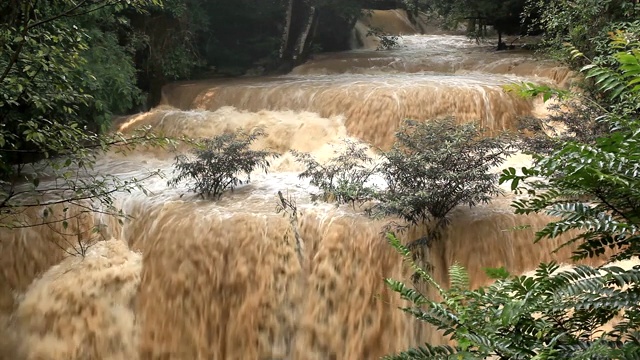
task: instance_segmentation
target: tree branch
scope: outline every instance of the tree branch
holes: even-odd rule
[[[290,199],[285,199],[281,191],[278,191],[278,195],[280,202],[277,209],[277,213],[283,212],[289,215],[290,223],[291,224],[296,242],[296,250],[298,257],[299,262],[301,266],[304,266],[304,244],[299,232],[298,228],[297,207],[294,201]],[[290,211],[286,210],[290,208]]]
[[[6,66],[4,71],[0,77],[0,85],[8,75],[11,70],[17,61],[26,41],[25,38],[27,36],[29,28],[28,25],[29,21],[28,14],[30,11],[30,3],[28,3],[25,13],[25,24],[21,34],[21,40],[18,44],[17,49],[15,50]]]
[[[86,0],[83,0],[79,2],[79,3],[64,11],[51,17],[38,21],[32,24],[27,24],[27,25],[24,30],[28,30],[42,25],[49,22],[54,21],[63,17],[71,16],[70,15],[71,13],[76,10],[87,4],[90,1]]]

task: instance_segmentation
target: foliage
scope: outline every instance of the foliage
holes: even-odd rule
[[[400,36],[386,33],[382,28],[372,27],[368,31],[366,37],[373,36],[378,38],[380,42],[376,49],[377,51],[385,50],[396,49],[399,45]]]
[[[516,359],[636,359],[640,353],[637,328],[640,319],[637,305],[638,291],[636,285],[640,279],[640,269],[626,270],[614,266],[597,269],[586,266],[577,266],[570,270],[560,270],[558,264],[541,264],[533,275],[511,276],[498,270],[500,277],[492,285],[474,290],[469,290],[469,276],[465,269],[456,264],[449,269],[450,289],[441,288],[430,274],[423,270],[413,261],[411,252],[391,234],[388,240],[423,280],[437,290],[442,300],[434,301],[399,281],[391,279],[385,279],[388,286],[411,304],[401,309],[419,320],[434,325],[457,344],[454,346],[432,346],[428,344],[385,358],[390,359],[483,359],[487,358]],[[613,324],[609,331],[603,326]]]
[[[141,180],[160,174],[152,171],[142,179],[122,179],[114,175],[101,174],[94,169],[99,156],[111,150],[121,153],[127,152],[139,146],[169,146],[173,141],[155,135],[147,129],[140,129],[131,136],[125,138],[122,134],[102,135],[88,133],[76,124],[64,125],[53,122],[40,124],[34,121],[27,121],[19,127],[44,153],[45,158],[41,161],[6,168],[11,172],[11,177],[0,180],[0,227],[19,228],[42,224],[20,216],[21,212],[33,207],[44,208],[42,223],[53,221],[49,215],[54,215],[51,206],[59,205],[80,207],[90,212],[117,213],[114,203],[113,194],[141,187]],[[0,141],[12,146],[17,135],[6,133],[0,133]],[[54,222],[62,221],[67,223],[68,219],[64,217]]]
[[[600,105],[583,95],[570,93],[569,91],[531,83],[522,83],[503,86],[507,92],[513,92],[522,97],[529,98],[541,96],[545,103],[553,98],[558,102],[547,105],[550,115],[543,119],[531,116],[518,118],[518,129],[523,135],[519,147],[526,152],[537,154],[548,154],[562,146],[564,142],[573,140],[578,142],[591,144],[595,142],[598,137],[610,131],[610,127],[604,122],[599,120],[606,114]]]
[[[524,149],[536,153],[548,154],[562,146],[565,141],[573,141],[593,145],[599,137],[617,129],[621,124],[611,117],[636,117],[640,108],[637,93],[640,88],[638,80],[634,80],[638,66],[638,34],[617,30],[608,34],[608,44],[609,48],[594,61],[586,57],[584,53],[572,46],[566,45],[573,58],[582,58],[589,63],[580,69],[592,83],[582,83],[588,88],[593,88],[594,96],[588,92],[571,93],[544,85],[526,83],[509,85],[504,88],[524,97],[542,96],[545,102],[554,97],[561,102],[547,106],[551,113],[546,119],[528,118],[521,119],[520,128],[526,131],[534,131],[533,137],[524,137]],[[558,130],[559,126],[565,129]]]
[[[508,0],[504,1],[482,0],[437,0],[430,2],[429,9],[443,17],[448,28],[457,28],[459,23],[470,20],[473,27],[468,29],[471,35],[477,38],[483,37],[485,34],[481,33],[481,27],[485,25],[493,25],[497,31],[505,33],[520,33],[520,20],[519,16],[524,6],[525,0]]]
[[[1,11],[8,16],[0,16],[0,43],[3,47],[3,55],[0,60],[2,71],[0,78],[4,84],[2,116],[9,125],[16,123],[15,118],[25,115],[32,117],[57,111],[60,118],[67,116],[70,110],[66,110],[68,104],[73,103],[73,119],[95,131],[107,128],[110,114],[114,112],[124,113],[139,101],[139,91],[136,86],[135,71],[129,50],[119,43],[118,32],[126,29],[126,19],[121,15],[128,1],[101,0],[96,2],[82,1],[77,3],[69,1],[51,2],[25,1],[20,4],[7,4],[13,11]],[[142,11],[142,6],[152,1],[137,1],[132,3],[138,11]]]
[[[512,92],[519,96],[526,98],[530,98],[542,95],[544,103],[553,97],[563,100],[569,98],[570,92],[566,90],[559,89],[545,85],[541,85],[533,83],[527,82],[522,82],[520,83],[516,83],[504,85],[503,88],[506,92]]]
[[[416,244],[435,240],[443,226],[447,224],[447,215],[458,205],[474,206],[487,202],[501,191],[497,185],[498,175],[490,172],[491,168],[501,163],[512,151],[510,143],[506,137],[486,137],[474,123],[458,124],[451,117],[421,122],[406,120],[403,125],[396,133],[396,141],[391,150],[381,153],[381,162],[373,167],[374,160],[366,154],[366,147],[349,142],[343,151],[323,165],[308,154],[293,152],[298,161],[304,164],[306,169],[299,177],[311,179],[311,183],[321,189],[322,193],[315,196],[327,201],[334,199],[339,203],[362,203],[373,200],[372,205],[364,210],[372,217],[396,216],[411,224],[436,222],[431,227],[429,236],[416,240]],[[380,189],[370,184],[374,176],[384,181]],[[392,223],[396,230],[402,230],[406,226]]]
[[[129,47],[134,56],[135,66],[138,72],[138,84],[147,94],[147,102],[152,106],[161,100],[161,87],[168,81],[172,81],[192,78],[205,63],[202,52],[198,45],[205,42],[200,39],[200,34],[206,30],[209,25],[209,15],[204,7],[206,1],[196,0],[164,0],[161,7],[157,4],[149,4],[145,9],[147,13],[129,12],[126,15],[127,30],[126,35],[130,43]]]
[[[387,280],[387,285],[414,304],[404,310],[418,319],[436,326],[458,344],[454,347],[430,346],[410,350],[389,359],[443,359],[454,353],[455,358],[470,359],[493,357],[503,359],[637,359],[640,355],[640,311],[638,307],[640,274],[639,265],[629,269],[608,265],[597,268],[581,265],[561,272],[556,264],[541,264],[533,275],[510,277],[503,273],[493,285],[470,291],[462,285],[466,274],[459,266],[451,269],[451,289],[445,290],[411,261],[411,253],[392,236],[391,243],[410,263],[415,272],[438,290],[444,301],[432,301],[397,280]],[[545,212],[556,218],[536,234],[536,241],[568,233],[571,237],[563,246],[575,244],[574,260],[603,256],[610,261],[636,259],[640,254],[640,182],[640,127],[637,110],[640,76],[637,43],[625,43],[618,49],[620,34],[613,34],[612,48],[622,50],[613,53],[601,65],[595,63],[582,69],[596,79],[596,99],[591,102],[601,113],[596,120],[608,129],[586,143],[573,138],[545,156],[537,155],[532,168],[521,168],[521,174],[514,168],[504,170],[500,182],[511,182],[512,189],[522,197],[513,203],[517,213]],[[611,103],[605,107],[597,97],[607,98]]]
[[[566,141],[575,141],[587,144],[594,144],[598,138],[610,131],[610,126],[605,122],[597,120],[605,114],[600,107],[590,102],[580,101],[580,98],[576,97],[561,103],[552,104],[547,107],[551,113],[546,119],[527,117],[519,119],[519,126],[522,131],[529,131],[531,135],[523,136],[521,145],[522,149],[530,153],[547,155],[560,148]]]
[[[568,54],[563,44],[569,43],[585,52],[590,57],[605,53],[601,43],[606,42],[607,33],[616,29],[623,29],[628,25],[621,22],[637,19],[640,14],[640,7],[636,2],[623,0],[557,0],[553,1],[541,0],[527,0],[523,14],[530,24],[530,30],[534,31],[539,29],[543,30],[544,44],[550,52],[559,54],[562,59],[566,58]]]
[[[316,160],[309,154],[292,151],[297,161],[303,164],[306,169],[298,177],[303,178],[309,178],[311,184],[318,187],[323,193],[312,196],[327,201],[335,200],[338,204],[349,203],[353,206],[357,203],[361,203],[372,199],[376,190],[367,184],[377,169],[373,164],[374,160],[367,154],[368,148],[350,140],[344,140],[345,146],[343,150],[323,165]]]
[[[534,169],[522,169],[523,175],[518,175],[515,169],[506,169],[501,178],[502,182],[511,181],[512,189],[530,196],[514,203],[517,213],[525,213],[545,211],[562,219],[549,224],[537,234],[537,240],[558,235],[574,229],[582,230],[580,234],[571,241],[580,243],[574,257],[578,259],[602,254],[608,249],[620,250],[615,259],[629,258],[637,253],[640,219],[640,199],[638,177],[640,169],[640,147],[638,143],[640,128],[637,118],[626,108],[612,106],[613,112],[608,112],[598,120],[607,125],[612,132],[604,134],[591,143],[569,142],[546,157],[537,156]],[[640,80],[640,66],[637,61],[637,50],[613,55],[620,63],[617,73],[603,72],[596,66],[585,68],[592,74],[606,74],[606,78],[599,82],[600,91],[607,93],[610,89],[611,79],[623,82],[620,93],[611,94],[619,99],[618,104],[638,98],[640,87],[634,86]],[[546,180],[534,180],[541,177]]]
[[[510,145],[504,138],[483,136],[483,131],[472,123],[457,125],[451,117],[423,122],[406,121],[396,134],[397,140],[390,151],[384,153],[384,162],[381,166],[381,173],[387,184],[387,189],[378,196],[379,204],[373,209],[373,213],[385,215],[397,215],[412,224],[434,220],[439,222],[444,221],[451,210],[459,205],[473,206],[490,201],[491,197],[500,193],[497,183],[497,175],[489,172],[491,168],[501,163],[510,152]]]
[[[86,108],[81,110],[81,118],[88,119],[87,125],[93,131],[102,133],[106,132],[111,124],[111,118],[113,114],[125,114],[134,106],[139,104],[141,100],[141,92],[136,83],[136,71],[130,51],[118,45],[117,33],[94,28],[87,31],[88,40],[87,49],[82,55],[86,60],[85,66],[76,70],[77,76],[82,82],[78,85],[93,97],[93,101]]]
[[[361,13],[364,0],[280,0],[276,1],[248,0],[231,1],[221,0],[173,0],[165,2],[164,8],[154,10],[156,17],[136,20],[136,27],[148,36],[146,50],[140,54],[147,59],[141,67],[151,75],[163,76],[170,80],[193,77],[194,72],[201,70],[211,70],[224,74],[242,74],[248,69],[259,67],[269,70],[277,69],[281,62],[289,60],[281,57],[279,51],[285,37],[292,52],[301,40],[309,8],[313,7],[317,12],[315,30],[311,32],[303,48],[310,47],[310,43],[325,50],[347,50],[349,31]],[[290,3],[292,11],[289,25],[287,25],[288,11]],[[300,54],[291,54],[301,61]]]
[[[609,34],[609,44],[612,54],[598,57],[598,61],[594,61],[580,69],[587,74],[587,79],[593,79],[595,88],[601,93],[603,98],[600,102],[609,107],[611,111],[620,116],[637,116],[640,106],[639,102],[640,86],[639,70],[640,48],[640,31],[636,34],[618,30]],[[582,57],[590,61],[579,49],[573,48],[571,52],[574,58]]]
[[[92,131],[103,126],[110,110],[124,109],[135,96],[131,69],[114,37],[102,34],[100,26],[117,22],[113,19],[97,24],[98,14],[111,17],[124,10],[142,11],[143,7],[155,1],[106,0],[86,1],[11,1],[0,4],[0,44],[2,51],[0,58],[0,226],[14,228],[61,223],[65,231],[74,219],[96,212],[112,215],[121,215],[114,205],[114,193],[139,187],[143,179],[123,179],[107,174],[100,174],[94,168],[98,157],[109,150],[126,151],[135,146],[168,145],[170,140],[155,135],[144,129],[127,138],[120,134],[102,135]],[[96,76],[118,71],[123,76],[114,75],[112,82]],[[121,92],[121,99],[112,98],[114,91]],[[144,176],[157,176],[156,171]]]
[[[204,197],[211,197],[218,198],[228,189],[232,190],[237,186],[250,181],[250,174],[257,168],[267,172],[270,165],[267,159],[269,157],[278,157],[275,152],[251,150],[250,147],[254,141],[265,135],[263,128],[256,128],[250,133],[240,130],[216,136],[202,141],[192,152],[195,158],[184,155],[176,156],[174,173],[178,174],[169,181],[169,185],[174,186],[185,180],[191,180],[196,181],[188,188]],[[245,173],[247,180],[242,180],[238,176]]]

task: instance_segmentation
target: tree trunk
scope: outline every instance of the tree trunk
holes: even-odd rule
[[[285,53],[288,46],[291,30],[291,25],[293,10],[293,4],[294,0],[288,0],[288,6],[287,11],[285,17],[285,25],[282,36],[282,41],[279,53],[280,60],[284,58]]]
[[[502,42],[502,33],[499,29],[498,32],[498,46],[497,50],[506,50],[507,48],[506,44]]]
[[[298,39],[295,51],[294,60],[298,60],[298,59],[304,52],[307,47],[309,38],[309,34],[315,22],[316,16],[316,7],[311,5],[308,15],[307,20]]]
[[[297,44],[305,25],[304,22],[309,6],[305,0],[289,0],[287,9],[287,13],[284,19],[285,21],[282,37],[282,42],[280,50],[280,55],[278,63],[276,64],[277,72],[281,73],[290,71],[294,65],[297,54]]]

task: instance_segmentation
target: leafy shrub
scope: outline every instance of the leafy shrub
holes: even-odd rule
[[[396,215],[413,224],[435,220],[444,223],[449,212],[459,205],[473,206],[490,201],[493,196],[501,192],[497,185],[497,175],[489,172],[490,168],[500,164],[511,151],[511,145],[501,137],[484,137],[481,130],[473,123],[457,125],[452,118],[424,122],[406,121],[396,134],[397,140],[390,151],[384,153],[384,162],[381,166],[381,173],[386,181],[387,189],[378,196],[380,203],[371,211],[375,214],[388,215]]]
[[[354,207],[356,202],[361,203],[372,199],[375,192],[374,188],[366,184],[377,169],[373,164],[373,160],[367,153],[367,147],[345,139],[346,148],[335,157],[329,160],[326,164],[322,165],[309,154],[292,151],[297,161],[303,164],[306,168],[298,177],[303,178],[309,178],[311,184],[320,188],[322,194],[313,194],[312,197],[327,201],[335,200],[338,204],[351,203]]]
[[[458,265],[453,265],[449,272],[451,283],[449,289],[444,289],[412,260],[411,252],[393,236],[389,236],[390,243],[405,259],[421,279],[437,289],[442,301],[430,300],[417,291],[396,280],[385,279],[388,286],[412,304],[402,310],[419,319],[435,326],[456,342],[457,346],[433,346],[428,344],[385,358],[390,360],[419,359],[583,359],[588,360],[637,359],[640,352],[637,329],[640,320],[636,298],[638,290],[634,288],[620,289],[625,286],[635,286],[640,278],[640,269],[626,270],[616,267],[597,269],[586,266],[578,266],[571,270],[559,270],[557,263],[541,264],[533,275],[511,276],[503,270],[492,269],[498,280],[489,286],[474,290],[469,290],[469,276],[465,269]],[[611,321],[615,316],[619,316],[617,325],[608,330],[603,326]],[[621,287],[615,290],[612,285]]]
[[[398,216],[406,222],[413,224],[435,220],[436,224],[428,238],[435,238],[439,229],[446,224],[446,217],[456,206],[463,205],[474,206],[488,201],[501,192],[497,185],[498,175],[489,172],[490,168],[499,164],[512,152],[510,142],[503,137],[484,137],[483,132],[471,123],[459,125],[451,118],[425,122],[406,121],[396,134],[397,139],[391,150],[382,153],[382,163],[372,167],[373,160],[366,153],[366,149],[348,141],[344,151],[323,166],[308,154],[293,152],[298,160],[306,166],[306,170],[300,174],[300,178],[310,178],[312,184],[320,188],[323,192],[314,196],[325,201],[335,200],[339,203],[352,203],[376,200],[375,204],[364,210],[373,217]],[[373,175],[379,175],[386,183],[386,189],[379,189],[367,184]],[[403,229],[401,225],[393,224],[396,230]]]
[[[250,175],[257,167],[267,172],[270,165],[267,158],[280,156],[274,152],[250,150],[250,147],[255,140],[265,135],[263,128],[258,128],[249,133],[241,130],[216,136],[212,138],[203,140],[192,152],[195,158],[183,154],[176,157],[174,173],[178,175],[169,181],[169,186],[175,186],[183,180],[195,180],[188,189],[197,193],[204,197],[219,198],[226,189],[233,190],[236,186],[250,181]],[[246,174],[248,178],[245,182],[239,178],[240,174]]]
[[[640,248],[637,244],[640,234],[637,230],[640,226],[640,196],[636,190],[640,185],[638,178],[640,171],[640,146],[639,141],[640,125],[637,118],[628,109],[614,104],[608,109],[603,108],[599,121],[611,130],[590,143],[568,142],[545,157],[538,156],[532,169],[523,169],[523,176],[517,175],[515,169],[504,170],[501,181],[512,181],[512,188],[521,193],[526,193],[530,196],[513,203],[517,213],[544,212],[560,217],[559,221],[550,223],[537,234],[537,240],[548,237],[553,237],[571,230],[580,230],[581,234],[570,242],[580,242],[575,259],[603,255],[607,249],[622,250],[615,256],[621,260],[640,254]],[[628,103],[631,98],[639,98],[640,87],[635,86],[640,80],[640,53],[637,49],[640,44],[636,44],[636,50],[612,55],[620,65],[615,71],[608,68],[606,78],[621,82],[622,91],[615,96],[620,104]],[[603,93],[609,94],[611,81],[605,80],[598,85]],[[602,67],[594,66],[584,69],[590,73],[605,74],[598,71]]]
[[[560,1],[550,3],[544,0],[526,0],[525,8],[522,14],[524,18],[529,20],[533,30],[537,28],[543,30],[544,43],[548,51],[566,61],[567,51],[563,44],[570,43],[582,49],[591,59],[603,53],[602,40],[616,23],[623,22],[635,22],[639,9],[637,3],[630,1],[592,0]]]

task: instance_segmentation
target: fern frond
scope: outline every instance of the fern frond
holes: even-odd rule
[[[461,291],[468,290],[470,286],[470,282],[469,275],[465,268],[460,265],[459,263],[455,263],[450,267],[449,271],[450,283],[451,283],[450,290],[457,291]]]
[[[392,356],[387,356],[382,359],[387,360],[426,360],[430,359],[435,360],[440,360],[451,359],[453,355],[461,355],[454,358],[463,360],[472,358],[459,353],[455,348],[445,345],[437,346],[433,346],[429,344],[422,345],[424,346],[419,346]]]
[[[405,312],[412,315],[417,319],[435,326],[437,329],[442,330],[454,328],[457,328],[459,324],[459,318],[445,307],[441,304],[433,303],[425,310],[413,307],[409,308],[400,308]]]
[[[385,283],[389,286],[389,288],[395,292],[399,293],[402,299],[410,301],[416,306],[420,306],[431,303],[431,301],[427,299],[419,292],[413,289],[409,288],[402,282],[391,279],[385,279]]]

